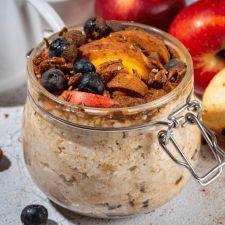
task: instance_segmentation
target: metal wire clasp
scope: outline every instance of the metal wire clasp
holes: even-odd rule
[[[187,101],[187,103],[173,113],[169,115],[168,119],[169,121],[167,130],[161,130],[158,134],[158,139],[160,145],[170,158],[176,163],[188,169],[194,178],[198,180],[201,185],[206,186],[218,177],[222,173],[222,168],[225,164],[225,152],[218,146],[216,138],[213,132],[204,125],[200,119],[201,106],[198,101]],[[218,164],[211,169],[202,176],[199,176],[191,164],[189,160],[181,149],[176,142],[173,133],[173,129],[186,126],[187,124],[194,125],[194,124],[198,126],[201,132],[203,137],[206,141],[210,148]],[[174,147],[179,154],[181,158],[179,161],[171,152],[167,146],[170,141]],[[185,112],[183,111],[187,112],[183,115],[181,114]]]

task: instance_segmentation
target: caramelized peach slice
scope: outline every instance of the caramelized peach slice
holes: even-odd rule
[[[129,92],[133,92],[142,96],[143,96],[148,92],[148,88],[146,84],[139,78],[136,76],[124,73],[120,73],[110,81],[107,85],[109,89],[120,90],[124,90]]]
[[[102,39],[91,42],[80,47],[79,49],[82,53],[83,57],[87,58],[97,67],[102,64],[109,61],[121,60],[124,67],[124,72],[128,72],[130,75],[134,75],[133,74],[134,69],[136,72],[142,79],[147,80],[148,78],[148,74],[152,68],[152,66],[149,62],[148,58],[144,55],[140,49],[133,46],[132,44],[128,43],[124,43],[117,41],[113,41],[109,38],[102,38]]]
[[[109,38],[116,40],[114,39],[116,39],[120,41],[126,41],[131,43],[143,50],[143,51],[149,55],[150,53],[155,52],[159,54],[161,58],[163,63],[169,62],[170,56],[166,46],[162,40],[158,37],[156,36],[140,30],[130,29],[131,30],[127,30],[115,32],[111,33]]]

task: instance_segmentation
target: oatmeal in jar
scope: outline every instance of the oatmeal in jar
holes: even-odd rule
[[[76,28],[64,29],[39,45],[31,54],[28,64],[28,95],[24,112],[23,139],[25,160],[31,176],[40,188],[55,202],[78,213],[96,217],[108,218],[121,217],[148,212],[169,200],[183,188],[190,176],[188,172],[171,161],[161,148],[157,136],[159,131],[168,128],[156,121],[166,121],[168,116],[185,103],[190,94],[193,87],[193,72],[191,58],[187,51],[179,42],[169,35],[154,28],[138,24],[125,22],[105,21],[100,18],[91,18],[85,24],[83,28]],[[200,134],[196,127],[190,126],[174,130],[174,135],[178,143],[194,165],[196,163],[200,146]]]

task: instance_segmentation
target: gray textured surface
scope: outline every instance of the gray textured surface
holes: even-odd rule
[[[50,203],[43,193],[35,185],[28,174],[24,164],[21,140],[21,130],[22,106],[18,107],[0,107],[0,147],[3,149],[5,156],[0,163],[0,225],[16,225],[20,224],[20,213],[24,206],[28,204],[35,203],[43,204],[48,208],[50,221],[48,225],[133,225],[137,224],[142,225],[210,225],[225,224],[225,174],[211,185],[203,188],[196,182],[192,179],[182,192],[167,204],[146,215],[141,215],[130,219],[114,220],[105,220],[93,219],[77,215]],[[204,148],[199,164],[200,170],[211,164],[211,155],[206,154]],[[207,162],[205,165],[203,161]]]

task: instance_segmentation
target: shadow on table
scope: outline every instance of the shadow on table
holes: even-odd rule
[[[23,105],[25,102],[25,100],[27,92],[26,84],[24,84],[18,88],[14,90],[4,92],[0,94],[0,107],[15,106]]]
[[[11,166],[11,162],[10,161],[7,157],[3,155],[2,159],[0,159],[0,172],[2,172],[6,170]]]
[[[89,217],[80,215],[75,213],[60,206],[51,201],[50,202],[54,208],[68,220],[74,224],[80,223],[83,224],[88,225],[92,225],[96,223],[96,224],[101,225],[113,224],[113,223],[111,219],[102,219]],[[112,220],[116,222],[116,221],[121,220],[125,222],[127,220],[129,220],[129,218],[125,218],[124,219],[120,219]]]
[[[60,225],[54,221],[50,219],[48,219],[48,221],[46,225]]]

